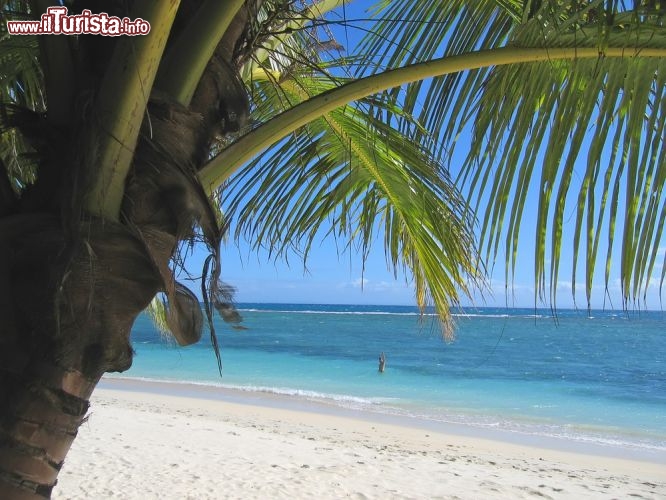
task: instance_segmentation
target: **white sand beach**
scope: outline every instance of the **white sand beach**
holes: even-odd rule
[[[57,499],[118,499],[315,498],[458,498],[466,499],[549,498],[632,498],[653,499],[666,498],[666,464],[586,454],[433,431],[428,429],[382,421],[381,416],[359,417],[335,410],[325,411],[281,403],[269,397],[258,405],[259,396],[237,395],[233,401],[174,395],[168,385],[108,380],[93,396],[90,414],[66,460],[53,496]]]

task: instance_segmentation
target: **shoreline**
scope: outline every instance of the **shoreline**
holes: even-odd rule
[[[663,498],[666,494],[666,472],[662,464],[566,451],[452,433],[369,418],[361,418],[356,414],[311,406],[309,402],[297,401],[222,391],[164,384],[107,381],[93,394],[89,419],[83,424],[62,469],[53,499],[72,499],[121,497],[126,499],[301,498],[436,498],[491,499],[544,497],[549,498]]]
[[[626,442],[618,443],[612,442],[608,443],[558,436],[515,431],[492,426],[438,420],[422,417],[384,412],[370,407],[362,408],[352,408],[326,401],[302,396],[261,391],[255,391],[210,384],[175,381],[151,380],[123,377],[108,377],[102,379],[98,388],[196,399],[310,413],[326,416],[338,416],[372,423],[387,424],[433,432],[465,438],[477,438],[489,441],[548,450],[611,458],[626,459],[649,463],[666,465],[666,451],[662,449],[653,449],[636,445],[628,447]]]

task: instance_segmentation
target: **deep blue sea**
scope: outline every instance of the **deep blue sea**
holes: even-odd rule
[[[404,306],[362,306],[267,304],[240,304],[247,330],[235,331],[220,322],[216,325],[223,361],[223,376],[218,373],[214,352],[206,335],[199,344],[182,349],[163,339],[146,316],[139,317],[131,334],[136,354],[133,367],[123,377],[185,382],[288,395],[333,405],[474,427],[493,428],[533,436],[546,436],[602,445],[631,447],[664,456],[666,452],[666,312],[558,311],[556,319],[549,312],[530,309],[478,309],[457,317],[456,339],[452,342],[442,341],[436,319],[432,316],[420,317],[415,308]],[[378,356],[383,351],[386,356],[386,371],[378,373]]]

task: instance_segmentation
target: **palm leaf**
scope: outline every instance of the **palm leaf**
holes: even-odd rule
[[[599,0],[577,2],[545,1],[448,3],[444,6],[419,0],[383,2],[378,11],[382,18],[360,50],[366,54],[365,65],[374,64],[375,71],[428,59],[439,53],[454,55],[485,48],[509,46],[529,48],[594,47],[599,49],[600,59],[506,65],[433,80],[431,84],[413,84],[386,96],[419,119],[429,131],[439,131],[432,149],[439,155],[453,155],[452,143],[471,125],[474,129],[471,147],[459,141],[458,146],[470,151],[457,179],[469,195],[471,208],[481,220],[481,240],[484,258],[490,263],[503,252],[506,282],[513,280],[521,228],[531,196],[536,196],[535,256],[535,287],[539,296],[554,305],[565,234],[572,237],[572,281],[575,295],[578,262],[583,254],[585,290],[589,308],[595,266],[606,246],[605,284],[609,288],[611,262],[619,258],[623,305],[644,297],[651,282],[659,246],[663,240],[664,179],[664,58],[603,58],[606,47],[666,49],[666,32],[663,9],[651,8],[649,2],[606,2]],[[567,229],[567,218],[573,212],[573,229]],[[388,51],[386,40],[393,41]]]
[[[365,74],[369,71],[381,71],[447,56],[463,54],[504,45],[520,14],[521,1],[434,2],[425,0],[380,1],[375,14],[378,20],[358,48],[359,57],[357,75]],[[490,69],[479,69],[464,74],[458,73],[410,84],[392,91],[386,95],[393,101],[398,102],[405,111],[418,117],[427,129],[437,133],[430,147],[437,156],[445,155],[447,146],[460,131],[461,114],[466,108],[467,102],[475,97],[475,90],[482,85]]]
[[[3,111],[0,121],[0,158],[6,172],[0,175],[6,175],[15,192],[19,192],[26,186],[34,182],[36,171],[36,158],[33,150],[27,143],[24,137],[16,126],[22,119],[15,120],[15,111],[19,108],[42,112],[47,108],[43,92],[43,76],[38,56],[39,52],[38,40],[36,36],[8,36],[6,21],[12,19],[28,19],[30,16],[27,2],[5,1],[0,4],[0,101]]]
[[[313,122],[258,157],[237,174],[224,189],[227,216],[237,218],[236,237],[247,237],[256,247],[265,246],[273,258],[284,257],[294,250],[306,259],[313,242],[321,236],[334,236],[347,249],[358,252],[364,260],[377,234],[382,232],[387,263],[396,273],[403,265],[413,273],[418,305],[423,308],[430,299],[439,312],[445,334],[450,337],[452,333],[450,307],[458,304],[460,294],[469,295],[470,281],[478,285],[478,260],[473,251],[472,221],[465,215],[465,204],[441,167],[423,145],[416,143],[385,119],[387,114],[401,118],[403,128],[410,122],[412,129],[420,128],[414,120],[397,108],[388,108],[386,103],[368,99],[351,106],[340,108]],[[255,82],[256,118],[261,119],[267,114],[337,86],[330,78],[301,75],[297,80]]]
[[[538,191],[538,210],[535,239],[535,285],[541,297],[546,297],[545,282],[550,283],[547,299],[555,304],[566,207],[571,205],[576,212],[573,234],[572,286],[575,293],[577,278],[576,273],[584,217],[586,213],[585,289],[588,309],[602,226],[608,225],[606,288],[611,280],[608,270],[615,251],[615,238],[618,233],[622,243],[619,251],[622,300],[625,306],[646,293],[654,267],[654,256],[662,235],[656,217],[663,207],[662,185],[664,123],[663,106],[666,65],[663,59],[639,59],[634,61],[601,58],[596,60],[536,64],[496,68],[484,87],[472,114],[476,129],[473,148],[463,172],[478,200],[487,197],[482,238],[488,252],[495,255],[502,233],[505,239],[506,266],[512,274],[516,264],[516,244],[524,215],[527,192],[535,183]],[[587,15],[578,15],[575,21],[560,12],[560,16],[543,14],[541,25],[532,20],[519,30],[513,43],[533,46],[539,42],[548,46],[622,44],[628,47],[665,47],[664,30],[650,20],[638,21],[636,17],[617,16],[615,25],[604,31],[580,25]],[[587,168],[574,176],[579,159],[587,161]],[[491,148],[499,153],[500,161],[485,152]],[[617,215],[623,213],[623,225],[616,225]],[[598,183],[600,173],[605,180],[602,187]],[[597,197],[603,200],[599,207],[594,203]],[[513,198],[508,212],[506,201]],[[544,264],[548,259],[551,263],[549,270]],[[636,21],[631,27],[627,19]]]
[[[17,20],[30,18],[29,8],[26,2],[16,2],[11,1],[0,4],[0,102],[24,106],[34,110],[44,111],[46,109],[45,98],[43,94],[43,76],[39,57],[39,44],[38,37],[30,35],[16,36],[10,36],[7,32],[7,20]]]

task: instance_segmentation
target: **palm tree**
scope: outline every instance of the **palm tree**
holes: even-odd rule
[[[653,275],[664,223],[666,43],[663,2],[586,0],[441,2],[414,0],[379,2],[356,53],[340,56],[325,27],[353,24],[343,0],[327,0],[314,4],[268,0],[129,1],[101,2],[67,1],[72,13],[83,9],[150,21],[151,35],[135,37],[0,36],[1,139],[0,144],[0,305],[4,328],[0,341],[0,391],[1,411],[0,498],[48,498],[64,458],[88,409],[88,400],[102,373],[129,369],[133,355],[128,333],[135,318],[161,292],[166,323],[180,344],[196,343],[206,322],[217,353],[212,310],[237,323],[230,288],[220,281],[219,244],[229,226],[281,257],[295,249],[305,255],[317,235],[328,233],[365,254],[380,230],[388,262],[395,269],[405,266],[413,275],[418,305],[433,301],[446,334],[451,334],[450,308],[484,280],[484,262],[492,261],[504,236],[508,276],[516,265],[515,250],[528,187],[539,174],[535,280],[541,293],[557,282],[564,209],[571,192],[576,202],[575,249],[585,241],[586,288],[589,296],[600,238],[606,235],[608,263],[619,233],[623,300],[627,303],[644,293]],[[195,295],[173,279],[185,246],[200,239],[211,250],[203,271],[204,314]],[[3,0],[0,4],[4,19],[37,19],[54,1]],[[448,166],[457,135],[473,122],[475,138],[460,170]],[[585,147],[587,164],[576,191],[572,166]],[[473,223],[480,215],[482,255],[476,252]],[[544,270],[548,246],[551,268]],[[223,212],[210,200],[222,200]]]

